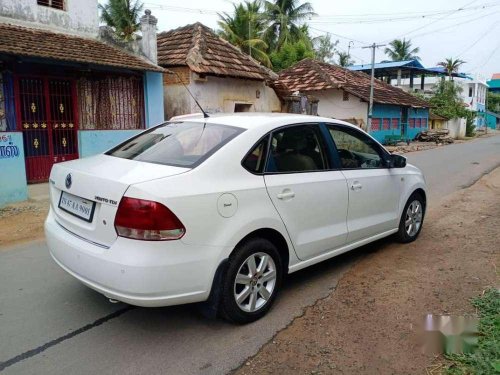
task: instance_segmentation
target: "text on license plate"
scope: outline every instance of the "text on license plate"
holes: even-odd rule
[[[92,222],[94,212],[95,208],[95,202],[73,195],[66,192],[62,192],[61,195],[58,207],[63,210],[67,212],[88,222]]]

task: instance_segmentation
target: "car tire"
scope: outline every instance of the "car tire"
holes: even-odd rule
[[[230,257],[225,277],[223,281],[221,299],[221,311],[224,318],[234,323],[243,324],[258,320],[268,312],[276,298],[281,286],[282,274],[282,260],[276,247],[272,242],[262,238],[252,238],[238,246]]]
[[[416,240],[419,235],[423,225],[425,214],[425,201],[421,194],[417,193],[413,193],[408,200],[403,210],[399,225],[399,229],[396,235],[397,240],[402,243],[408,243]]]

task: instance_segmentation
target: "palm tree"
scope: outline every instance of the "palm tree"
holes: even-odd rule
[[[452,74],[454,73],[458,73],[459,67],[465,63],[466,62],[460,59],[446,58],[445,60],[437,63],[438,66],[443,66],[448,75],[450,80],[453,80]]]
[[[292,43],[301,40],[305,40],[300,24],[301,21],[315,14],[312,6],[308,1],[300,5],[299,0],[274,0],[274,2],[266,1],[266,12],[267,18],[270,24],[264,35],[264,38],[272,50],[279,50],[285,43]]]
[[[264,65],[270,68],[271,64],[267,51],[268,45],[260,38],[266,26],[266,21],[261,11],[261,2],[258,0],[251,1],[246,1],[237,5],[234,3],[234,15],[230,15],[226,13],[219,14],[220,19],[217,23],[221,29],[218,34],[224,39],[236,46],[246,53],[253,57]]]
[[[390,57],[392,61],[397,61],[414,60],[414,59],[421,60],[416,54],[420,51],[418,47],[412,49],[412,45],[411,40],[407,40],[405,38],[401,39],[396,39],[389,43],[390,47],[385,48],[385,53]]]
[[[144,5],[138,0],[109,0],[107,4],[103,5],[99,4],[98,6],[101,12],[101,20],[114,29],[117,36],[126,41],[134,40],[135,36],[135,32],[140,28],[139,17]]]
[[[355,61],[351,60],[350,55],[346,52],[338,52],[338,61],[337,65],[341,66],[342,67],[346,67],[354,64],[354,62]]]

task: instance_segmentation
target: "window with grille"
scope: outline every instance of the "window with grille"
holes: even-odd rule
[[[411,128],[415,128],[415,119],[413,118],[411,119],[409,119],[409,127]]]
[[[37,4],[39,5],[48,7],[61,10],[64,10],[64,0],[37,0]]]
[[[390,128],[390,119],[386,118],[384,118],[383,121],[383,130],[389,130]]]
[[[83,78],[78,81],[78,101],[79,119],[80,123],[79,128],[83,130],[107,130],[144,129],[144,105],[143,82],[141,77],[133,76],[98,76],[90,78]]]
[[[380,119],[378,118],[373,118],[371,122],[371,130],[374,131],[379,131],[380,129]]]
[[[397,118],[392,118],[391,121],[392,125],[392,129],[398,129],[399,127],[399,119]]]
[[[14,88],[12,74],[10,73],[4,72],[0,74],[0,131],[15,131],[16,129],[15,107],[14,104]]]

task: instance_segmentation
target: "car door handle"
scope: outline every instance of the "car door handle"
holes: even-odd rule
[[[284,200],[285,199],[290,199],[294,197],[295,195],[296,194],[292,191],[288,190],[284,190],[283,192],[277,194],[277,198],[280,199]]]
[[[362,185],[360,183],[356,181],[357,182],[353,182],[351,186],[351,190],[356,191],[356,190],[360,190],[362,189]]]

